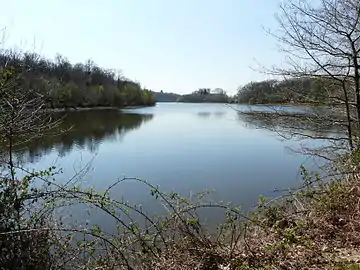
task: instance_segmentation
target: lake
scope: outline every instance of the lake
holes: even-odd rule
[[[68,112],[60,128],[67,131],[54,136],[49,136],[34,141],[20,152],[30,168],[43,169],[53,165],[63,169],[63,173],[58,176],[60,181],[68,181],[73,175],[82,171],[74,181],[84,186],[92,186],[100,190],[104,190],[118,179],[124,177],[134,177],[143,179],[157,185],[164,191],[176,191],[186,196],[190,196],[195,192],[206,190],[215,190],[213,195],[214,200],[220,200],[243,206],[244,210],[256,205],[259,195],[278,196],[273,190],[298,186],[302,183],[299,167],[303,164],[310,170],[316,170],[319,161],[296,153],[289,149],[299,149],[304,142],[296,140],[282,140],[277,134],[259,127],[259,122],[243,116],[231,107],[221,104],[158,103],[155,107],[120,110],[96,110]],[[113,196],[144,205],[148,211],[156,213],[159,208],[150,197],[149,189],[137,183],[128,182],[115,187],[112,192]],[[248,109],[248,106],[233,106],[237,109]],[[83,216],[81,207],[76,215]],[[214,215],[209,220],[218,218]],[[81,170],[87,166],[86,172]]]

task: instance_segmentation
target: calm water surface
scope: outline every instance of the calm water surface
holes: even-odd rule
[[[287,147],[298,149],[303,141],[283,141],[274,133],[265,129],[258,129],[257,123],[248,118],[241,117],[236,111],[222,104],[199,104],[159,103],[155,107],[118,111],[108,110],[69,112],[61,127],[65,130],[73,126],[71,130],[60,135],[43,138],[24,149],[23,153],[32,168],[43,169],[54,164],[65,171],[59,177],[61,181],[65,181],[89,164],[91,169],[77,178],[78,183],[85,186],[93,186],[102,191],[119,178],[125,177],[137,177],[159,185],[162,190],[167,191],[174,190],[188,196],[193,192],[214,189],[214,199],[242,205],[246,210],[257,203],[259,195],[275,196],[274,190],[300,185],[299,166],[304,163],[309,169],[316,169],[316,161],[292,152]],[[113,191],[114,196],[143,204],[150,212],[158,209],[150,198],[148,189],[138,184],[128,182],[116,187]]]

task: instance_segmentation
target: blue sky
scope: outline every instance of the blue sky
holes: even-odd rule
[[[252,70],[258,67],[258,62],[267,67],[279,63],[281,56],[278,52],[275,39],[266,33],[265,28],[276,29],[277,25],[274,16],[280,0],[104,0],[100,1],[90,0],[36,0],[32,1],[24,0],[0,1],[0,5],[5,12],[0,17],[0,27],[6,27],[4,47],[16,47],[27,50],[33,50],[49,58],[54,58],[57,53],[65,56],[73,63],[91,59],[102,67],[121,70],[126,77],[140,82],[143,86],[156,90],[162,90],[169,92],[188,93],[201,87],[222,88],[229,93],[234,93],[239,85],[243,85],[253,80],[260,80],[266,78],[265,74]]]

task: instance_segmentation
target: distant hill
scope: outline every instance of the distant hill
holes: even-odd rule
[[[158,102],[174,102],[178,101],[178,100],[181,96],[181,95],[174,93],[156,92],[154,92],[155,101]]]

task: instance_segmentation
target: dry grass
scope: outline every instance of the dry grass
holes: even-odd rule
[[[263,203],[259,206],[258,212],[251,215],[253,221],[246,221],[247,226],[243,226],[244,222],[234,221],[232,225],[236,226],[230,234],[242,235],[236,241],[236,245],[234,248],[234,238],[224,238],[219,242],[212,241],[213,245],[209,248],[193,247],[191,242],[182,241],[166,252],[154,263],[154,269],[181,269],[185,270],[196,269],[202,270],[221,269],[237,270],[278,269],[360,269],[357,263],[360,259],[360,183],[354,176],[349,179],[331,183],[317,188],[309,188],[299,191],[288,199],[269,206]],[[253,220],[257,220],[256,225]]]
[[[257,208],[251,213],[243,214],[239,209],[224,205],[208,204],[201,195],[194,201],[189,201],[174,193],[169,194],[163,193],[156,187],[138,179],[123,179],[137,181],[149,185],[152,195],[162,202],[170,211],[168,216],[151,219],[140,209],[127,203],[111,200],[107,193],[101,195],[92,190],[84,191],[79,189],[63,190],[59,195],[62,200],[85,203],[102,210],[116,220],[119,225],[119,234],[110,235],[98,228],[73,228],[51,227],[45,230],[51,231],[49,242],[54,252],[50,263],[58,269],[75,269],[174,270],[207,270],[314,269],[354,270],[359,268],[360,256],[360,181],[355,176],[325,184],[318,180],[314,181],[306,174],[306,185],[302,189],[272,202],[261,199]],[[219,228],[216,234],[210,233],[198,217],[198,210],[205,207],[223,209],[226,217],[224,224]],[[131,219],[131,212],[148,219],[148,227],[142,227],[133,220],[131,226],[122,219],[124,215]],[[72,246],[74,235],[79,233],[91,237]]]

